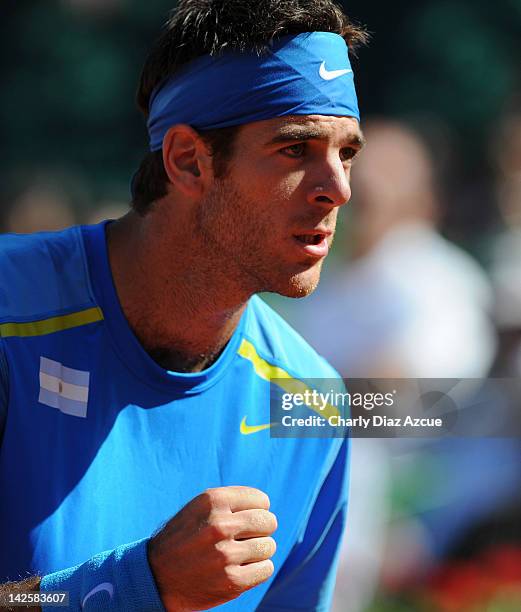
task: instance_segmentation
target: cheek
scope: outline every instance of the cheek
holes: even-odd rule
[[[290,169],[281,161],[273,157],[261,160],[252,161],[248,164],[243,164],[241,168],[237,168],[236,180],[241,192],[261,202],[266,202],[268,209],[271,202],[289,201],[304,184],[305,172],[301,170]]]

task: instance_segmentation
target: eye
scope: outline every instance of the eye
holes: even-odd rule
[[[345,147],[340,150],[340,157],[341,161],[343,161],[352,160],[355,156],[357,154],[358,150],[351,147]]]
[[[290,146],[286,147],[282,150],[285,154],[293,158],[297,158],[302,157],[305,151],[305,143],[298,143]]]

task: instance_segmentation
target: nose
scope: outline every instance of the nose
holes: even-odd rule
[[[344,205],[348,202],[351,196],[350,177],[350,169],[345,167],[341,160],[330,160],[314,173],[313,177],[309,184],[308,201],[311,204],[320,206],[326,208],[332,208]]]

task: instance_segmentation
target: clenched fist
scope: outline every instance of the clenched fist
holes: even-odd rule
[[[148,558],[164,606],[168,612],[180,612],[209,609],[233,599],[268,579],[275,570],[270,557],[275,553],[276,545],[271,535],[277,528],[276,516],[269,511],[270,502],[268,496],[260,490],[248,487],[232,486],[207,490],[192,500],[151,539],[148,546]]]

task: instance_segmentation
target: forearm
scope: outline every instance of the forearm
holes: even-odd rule
[[[0,610],[10,610],[15,611],[20,609],[20,603],[17,602],[17,606],[13,607],[10,602],[16,602],[16,596],[22,596],[25,598],[26,593],[35,593],[39,592],[41,577],[39,576],[35,576],[19,582],[9,582],[4,584],[0,584]],[[41,606],[28,605],[28,606],[21,608],[27,612],[41,612]]]

